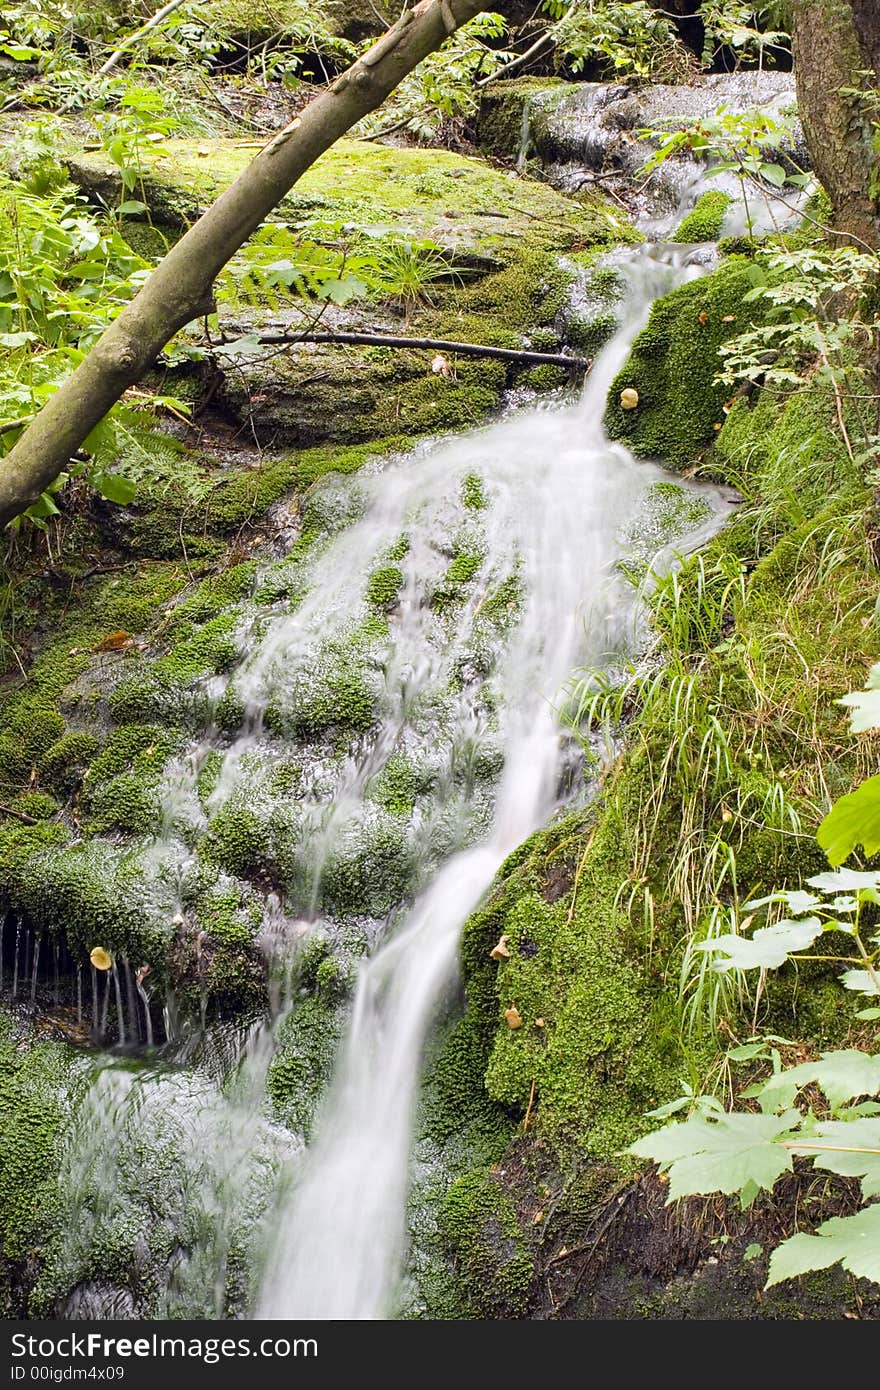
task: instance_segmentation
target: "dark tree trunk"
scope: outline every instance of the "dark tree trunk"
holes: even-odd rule
[[[799,108],[815,172],[831,198],[836,228],[855,241],[880,249],[880,187],[877,145],[880,119],[880,4],[877,0],[793,0],[793,44]]]

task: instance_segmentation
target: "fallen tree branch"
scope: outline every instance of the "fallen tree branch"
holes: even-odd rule
[[[13,808],[0,804],[0,815],[5,815],[16,819],[26,825],[33,826],[39,823],[35,818]]]
[[[0,463],[0,527],[19,515],[55,480],[97,424],[129,386],[137,383],[177,331],[204,313],[216,275],[313,163],[368,113],[377,109],[393,89],[453,32],[483,9],[487,0],[418,0],[375,44],[265,145],[243,172],[164,257],[137,294],[48,401]]]
[[[261,344],[342,344],[364,346],[381,346],[400,349],[425,350],[468,356],[493,358],[501,360],[534,365],[552,365],[579,372],[589,371],[591,360],[572,356],[437,339],[362,332],[306,332],[301,333],[271,332],[254,335]],[[223,343],[215,344],[215,351],[222,352]]]

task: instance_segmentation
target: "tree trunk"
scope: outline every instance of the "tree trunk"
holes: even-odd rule
[[[831,200],[836,229],[856,242],[880,249],[880,193],[877,176],[878,155],[876,145],[880,115],[880,4],[875,0],[794,0],[793,47],[800,114],[814,169]]]
[[[63,470],[89,434],[126,389],[138,381],[178,330],[211,308],[211,289],[217,274],[315,160],[368,113],[378,107],[408,73],[442,44],[446,37],[487,7],[482,0],[420,0],[363,56],[266,145],[248,167],[158,265],[143,288],[109,328],[0,463],[0,527],[30,506]]]

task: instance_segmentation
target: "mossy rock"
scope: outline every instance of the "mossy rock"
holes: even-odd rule
[[[10,1021],[0,1016],[0,1250],[0,1309],[7,1318],[28,1317],[27,1292],[39,1262],[43,1244],[51,1228],[57,1204],[58,1162],[58,1135],[69,1113],[72,1095],[76,1088],[76,1053],[61,1044],[16,1036]]]
[[[692,244],[717,241],[720,236],[731,198],[729,194],[719,190],[711,190],[702,194],[691,212],[687,214],[669,239],[673,243]]]
[[[760,319],[760,306],[743,302],[752,286],[746,259],[733,256],[707,277],[682,285],[654,304],[647,326],[636,339],[629,359],[610,387],[604,423],[611,437],[623,441],[638,458],[653,458],[675,471],[685,471],[700,459],[724,424],[724,406],[731,389],[714,381],[720,369],[719,347],[728,339],[753,327]],[[636,409],[622,409],[619,396],[627,388],[639,393]]]
[[[476,1318],[517,1318],[525,1315],[534,1268],[531,1253],[511,1199],[491,1170],[475,1170],[464,1175],[453,1184],[443,1200],[438,1215],[438,1229],[453,1262],[454,1276],[468,1316]]]

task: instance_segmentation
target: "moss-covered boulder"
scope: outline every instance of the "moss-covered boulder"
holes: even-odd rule
[[[752,286],[747,258],[731,255],[712,275],[684,284],[654,304],[647,326],[637,338],[628,361],[611,385],[604,423],[611,437],[622,440],[638,458],[654,458],[676,471],[687,470],[704,454],[724,424],[724,407],[731,390],[715,381],[720,368],[719,347],[733,336],[750,330],[761,318],[760,306],[743,301]],[[634,389],[639,397],[635,408],[623,408],[621,392]]]

